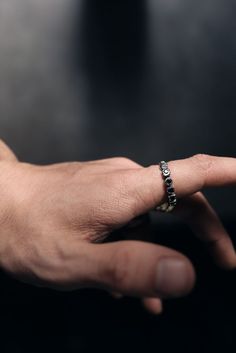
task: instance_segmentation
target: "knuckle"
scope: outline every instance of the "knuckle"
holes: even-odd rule
[[[143,187],[141,187],[143,180],[143,176],[150,172],[150,175],[152,175],[152,171],[145,170],[144,173],[136,173],[136,171],[130,170],[125,172],[120,176],[119,192],[120,198],[130,211],[130,217],[136,217],[140,212],[144,212],[144,210],[149,211],[150,209],[150,205],[156,202],[155,198],[155,194],[150,186],[143,183]],[[154,173],[154,168],[153,171]]]
[[[69,162],[69,164],[65,166],[69,168],[67,169],[70,169],[70,171],[75,172],[76,172],[80,169],[83,164],[81,162],[77,161],[72,161],[74,162]]]
[[[134,217],[138,213],[140,209],[142,209],[146,207],[146,199],[144,196],[142,191],[137,188],[133,187],[133,183],[134,185],[136,181],[135,179],[136,177],[132,174],[134,173],[126,173],[120,181],[119,194],[119,198],[123,205],[126,209],[126,212],[130,211],[130,214],[127,213],[127,216]]]
[[[72,161],[74,162],[70,162],[67,164],[65,164],[63,169],[61,169],[61,171],[64,175],[64,172],[68,177],[77,179],[81,176],[82,166],[83,168],[83,163],[76,161]]]
[[[214,160],[212,156],[205,154],[197,154],[193,156],[192,159],[197,165],[197,166],[203,174],[205,178],[206,177],[207,177],[213,166]]]
[[[130,159],[126,157],[117,157],[113,158],[113,161],[119,165],[124,166],[125,166],[129,167],[137,165],[136,162],[135,162]]]
[[[2,138],[0,138],[0,147],[6,147],[6,144]]]
[[[128,198],[130,193],[130,179],[131,177],[130,172],[126,172],[121,171],[123,172],[112,174],[114,175],[110,176],[110,181],[109,179],[110,185],[120,198]]]

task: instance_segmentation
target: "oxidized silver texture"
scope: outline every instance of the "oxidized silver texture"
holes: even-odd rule
[[[163,161],[161,161],[159,165],[161,171],[165,186],[166,190],[167,196],[168,201],[157,207],[156,208],[157,211],[165,212],[169,212],[173,211],[177,203],[177,198],[175,192],[174,186],[173,185],[173,181],[171,177],[171,173],[167,162]]]

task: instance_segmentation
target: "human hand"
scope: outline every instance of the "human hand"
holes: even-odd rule
[[[143,167],[125,158],[118,158],[82,163],[77,162],[63,163],[45,166],[40,166],[19,162],[13,152],[2,142],[0,148],[1,192],[0,215],[1,232],[0,245],[0,267],[4,270],[20,280],[37,285],[64,290],[69,290],[86,287],[98,287],[109,291],[142,298],[149,309],[157,312],[161,305],[160,298],[182,296],[193,288],[195,277],[194,270],[189,260],[181,254],[165,247],[138,241],[122,241],[111,243],[99,243],[114,230],[126,225],[135,218],[152,210],[165,199],[165,191],[162,178],[157,166]],[[180,200],[175,212],[180,214],[196,233],[200,237],[207,243],[216,261],[223,267],[232,268],[236,266],[236,257],[231,240],[216,214],[204,197],[199,191],[205,187],[212,187],[236,183],[236,160],[232,158],[224,158],[198,155],[187,159],[175,161],[169,163],[177,195]]]

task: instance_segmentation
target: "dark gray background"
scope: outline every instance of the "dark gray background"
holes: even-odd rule
[[[21,160],[42,164],[68,160],[84,160],[124,155],[145,165],[156,163],[161,159],[183,158],[199,152],[204,153],[235,156],[236,144],[235,136],[236,122],[236,57],[235,24],[236,4],[235,0],[64,0],[0,0],[0,135],[15,151]],[[9,340],[6,345],[6,352],[28,352],[25,338],[32,334],[60,334],[62,345],[66,352],[88,351],[106,346],[112,351],[125,350],[126,342],[131,350],[141,348],[150,351],[153,344],[156,351],[186,352],[235,351],[234,337],[236,332],[233,281],[233,275],[225,275],[212,268],[198,243],[191,240],[185,228],[176,228],[167,232],[165,227],[159,240],[188,254],[194,262],[199,272],[199,284],[194,295],[185,301],[167,305],[167,312],[162,319],[152,319],[141,311],[140,307],[132,302],[115,306],[112,300],[92,294],[84,295],[63,295],[31,289],[5,279],[4,293],[1,310],[5,332],[20,331],[20,341]],[[210,198],[222,216],[229,219],[235,216],[235,189],[210,192]],[[29,346],[29,352],[50,350],[60,349],[60,340],[58,336],[49,340],[35,339]],[[119,337],[111,336],[114,330]],[[69,337],[62,341],[65,332]],[[107,340],[107,333],[114,341]]]

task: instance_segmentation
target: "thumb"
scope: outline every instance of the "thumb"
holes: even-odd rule
[[[101,244],[88,244],[87,251],[88,258],[92,259],[87,266],[82,267],[87,272],[84,278],[95,287],[103,288],[109,291],[113,291],[128,295],[140,297],[158,297],[162,298],[171,297],[177,297],[187,294],[193,287],[195,280],[195,273],[192,265],[186,257],[176,251],[160,246],[143,242],[133,241],[120,241],[120,242]]]
[[[15,154],[14,153],[6,144],[1,138],[0,140],[0,161],[3,160],[13,161],[17,161],[18,160]]]

